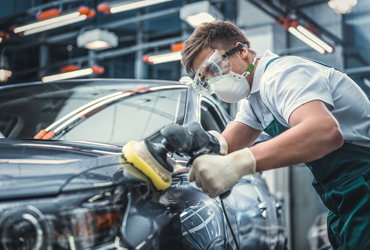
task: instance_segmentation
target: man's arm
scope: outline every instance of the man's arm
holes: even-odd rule
[[[291,128],[278,136],[270,140],[250,148],[256,160],[256,171],[262,171],[312,161],[320,158],[340,147],[343,145],[343,136],[336,120],[321,101],[314,101],[304,104],[293,111],[289,118],[289,122]]]
[[[320,158],[343,145],[343,137],[337,122],[321,101],[311,101],[296,108],[289,117],[289,121],[291,128],[274,138],[250,148],[247,147],[224,156],[216,155],[204,155],[195,159],[189,174],[189,181],[196,181],[197,187],[202,187],[203,191],[213,198],[227,187],[231,187],[236,184],[242,176],[260,171],[298,164],[299,163],[309,162]],[[224,132],[230,141],[236,143],[239,148],[247,145],[252,142],[251,137],[244,143],[241,141],[246,134],[248,127],[242,127],[236,124],[239,129],[235,133],[231,133],[231,128]]]
[[[259,137],[262,132],[242,123],[238,122],[233,122],[223,131],[222,136],[226,139],[228,146],[228,153],[230,153],[246,147],[250,147],[258,137]]]

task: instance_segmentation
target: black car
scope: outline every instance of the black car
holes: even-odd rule
[[[160,143],[162,139],[160,129],[167,124],[185,124],[195,121],[200,123],[204,130],[224,130],[230,120],[228,114],[213,97],[200,97],[191,86],[177,82],[145,80],[94,80],[88,79],[48,83],[35,82],[0,87],[0,249],[72,249],[276,249],[284,249],[286,244],[282,207],[280,201],[270,194],[266,184],[260,173],[243,177],[234,188],[230,196],[224,200],[225,212],[221,206],[219,199],[211,199],[192,183],[189,183],[186,164],[189,159],[175,154],[169,154],[176,166],[172,179],[172,186],[160,193],[152,192],[145,181],[122,156],[122,146],[131,141],[149,140],[154,143]]]

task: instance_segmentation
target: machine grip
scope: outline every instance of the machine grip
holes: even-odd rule
[[[218,196],[221,198],[219,199],[224,199],[226,198],[231,194],[232,188],[227,188],[223,190],[218,193]]]
[[[186,153],[191,151],[193,146],[193,137],[189,131],[182,126],[181,126],[174,124],[170,124],[161,129],[160,133],[161,133],[164,138],[162,142],[167,149],[172,152],[177,152]]]
[[[220,199],[224,199],[228,197],[231,194],[232,188],[233,187],[229,188],[230,187],[226,188],[225,189],[220,191],[220,192],[216,195],[220,197]],[[192,156],[187,165],[189,167],[193,166],[192,165],[192,164],[196,158],[202,155],[207,154],[203,152],[199,153],[199,154]]]

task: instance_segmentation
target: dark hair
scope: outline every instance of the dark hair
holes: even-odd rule
[[[208,47],[213,49],[217,49],[230,50],[235,47],[236,43],[239,42],[245,45],[250,49],[250,42],[244,34],[236,25],[229,21],[215,21],[211,22],[207,22],[202,24],[196,28],[190,38],[185,41],[184,47],[181,53],[182,58],[181,63],[185,66],[186,70],[189,74],[195,74],[195,70],[192,68],[192,64],[195,57],[199,52]]]

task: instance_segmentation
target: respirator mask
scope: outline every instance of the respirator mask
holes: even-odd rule
[[[247,71],[240,75],[231,71],[232,67],[232,64],[228,57],[244,47],[248,47],[244,45],[239,45],[231,50],[222,54],[219,50],[216,49],[210,53],[200,66],[196,73],[193,83],[194,89],[200,94],[204,96],[210,95],[214,93],[222,100],[229,103],[234,103],[249,96],[250,92],[250,87],[246,77],[248,75],[252,72],[257,57],[255,57],[253,62]]]

